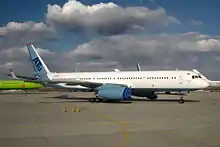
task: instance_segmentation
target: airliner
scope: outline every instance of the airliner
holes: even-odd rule
[[[59,73],[51,72],[46,65],[32,44],[27,44],[27,46],[33,68],[40,78],[40,80],[26,80],[28,81],[40,83],[53,84],[65,83],[67,85],[79,85],[93,90],[96,94],[96,98],[91,98],[90,100],[91,102],[114,101],[127,101],[131,100],[131,96],[146,97],[151,100],[157,99],[155,92],[162,91],[168,91],[168,90],[181,92],[180,97],[179,103],[184,103],[184,101],[182,93],[185,91],[190,91],[199,90],[209,86],[209,83],[205,80],[194,75],[198,75],[191,70],[169,70],[147,71],[123,71],[117,72],[113,71],[105,72],[83,72],[63,73]]]
[[[0,90],[23,90],[26,94],[28,89],[29,90],[39,89],[43,87],[44,86],[38,83],[36,83],[26,82],[22,80],[12,78],[14,79],[12,80],[0,80]]]

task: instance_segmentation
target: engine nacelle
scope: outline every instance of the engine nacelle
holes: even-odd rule
[[[148,95],[147,98],[153,100],[157,99],[159,97],[155,94],[151,94],[153,95]]]
[[[148,91],[139,89],[135,89],[133,90],[132,91],[132,95],[140,97],[147,97],[149,99],[153,100],[158,98],[158,96],[154,93],[156,92],[150,91],[152,92]]]
[[[109,84],[101,86],[100,87],[96,89],[98,90],[96,94],[97,94],[97,96],[107,100],[130,100],[131,98],[131,89],[127,87],[125,87],[118,85],[107,85]]]

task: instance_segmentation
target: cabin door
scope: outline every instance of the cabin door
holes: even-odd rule
[[[179,77],[179,84],[183,84],[184,80],[184,78],[181,74]]]
[[[78,81],[80,81],[80,78],[77,74],[76,79]]]

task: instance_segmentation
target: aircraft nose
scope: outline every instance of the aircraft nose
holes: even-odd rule
[[[202,80],[201,86],[202,84],[202,88],[206,88],[210,86],[210,83],[208,81],[204,80]]]

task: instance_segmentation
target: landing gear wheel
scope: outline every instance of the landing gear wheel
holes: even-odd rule
[[[91,98],[88,100],[92,103],[98,103],[102,102],[102,99],[98,98]]]
[[[183,98],[183,94],[184,93],[180,92],[180,97],[179,104],[183,104],[185,102]]]
[[[93,103],[97,100],[95,98],[91,98],[88,100],[92,103]]]
[[[179,102],[179,104],[183,104],[184,103],[184,99],[180,99]]]
[[[100,103],[102,100],[103,99],[97,98],[96,98],[95,102],[98,103]]]

